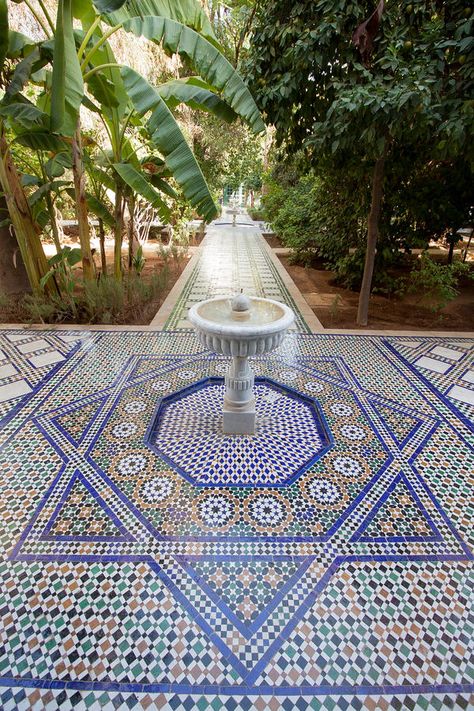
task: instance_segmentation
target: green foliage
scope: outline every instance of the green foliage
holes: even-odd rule
[[[143,254],[143,249],[141,245],[140,245],[137,250],[132,259],[132,264],[133,268],[137,275],[140,275],[143,270],[146,261]]]
[[[47,284],[51,279],[55,280],[61,292],[61,301],[75,316],[77,312],[77,305],[74,296],[74,291],[76,284],[73,272],[73,267],[79,263],[82,257],[80,249],[65,246],[62,250],[48,260],[50,267],[49,271],[40,279],[40,286],[43,292]]]
[[[172,172],[177,182],[182,189],[185,196],[191,203],[208,220],[212,219],[217,213],[217,209],[196,160],[183,135],[175,119],[159,94],[145,79],[128,67],[124,67],[121,72],[125,86],[137,113],[142,116],[150,112],[147,127],[153,142],[163,155],[167,166]]]
[[[97,281],[93,280],[81,285],[74,281],[73,288],[69,295],[63,293],[61,297],[49,297],[44,294],[24,296],[22,305],[32,323],[61,323],[65,322],[111,324],[126,323],[141,317],[148,304],[160,296],[167,287],[169,279],[169,268],[165,265],[146,282],[136,273],[131,272],[121,284],[112,277],[102,277]]]
[[[248,88],[234,68],[214,45],[190,28],[167,18],[153,16],[134,17],[123,23],[123,28],[139,36],[143,36],[152,41],[162,44],[163,48],[171,55],[178,54],[200,73],[201,77],[211,86],[222,93],[224,99],[238,115],[245,119],[254,132],[258,133],[266,129],[251,93]]]
[[[406,285],[407,293],[421,294],[420,302],[427,304],[434,312],[439,312],[452,300],[459,294],[459,282],[461,278],[468,277],[474,280],[474,274],[470,265],[460,262],[455,262],[449,265],[439,264],[432,260],[425,252],[421,258],[419,264],[412,271]]]
[[[215,116],[201,113],[193,116],[196,127],[193,137],[193,146],[195,154],[202,168],[203,173],[212,193],[216,196],[222,193],[223,188],[227,185],[235,189],[242,183],[247,189],[260,190],[263,169],[262,164],[263,142],[262,137],[253,135],[245,124],[241,121],[234,122],[231,127],[224,126]]]
[[[360,142],[365,156],[372,157],[380,154],[385,137],[413,143],[422,139],[438,149],[444,157],[469,149],[474,110],[471,99],[474,64],[472,31],[473,15],[465,13],[466,3],[460,0],[438,3],[433,0],[412,3],[410,13],[404,0],[385,4],[380,27],[374,42],[374,52],[369,66],[363,66],[358,52],[350,40],[357,26],[370,15],[376,4],[371,0],[346,3],[339,0],[320,0],[314,3],[284,0],[263,0],[259,3],[251,44],[251,56],[246,65],[246,72],[261,108],[276,127],[278,140],[287,142],[294,151],[308,139],[316,151],[336,152]]]
[[[266,211],[262,208],[251,208],[251,207],[247,210],[249,215],[252,219],[253,220],[261,222],[266,220]]]
[[[347,253],[350,247],[358,247],[364,238],[362,222],[364,207],[354,202],[353,193],[354,186],[350,180],[340,185],[338,174],[328,168],[325,174],[321,176],[311,171],[298,179],[291,162],[278,164],[272,175],[267,180],[263,203],[268,221],[287,247],[293,249],[293,260],[310,266],[317,259],[321,259],[330,267],[336,269],[346,281]]]
[[[141,172],[137,170],[129,163],[114,163],[113,166],[115,170],[126,184],[136,193],[145,198],[151,205],[156,208],[163,219],[168,220],[170,215],[170,210],[159,194],[150,184],[146,177]]]
[[[474,105],[472,101],[474,69],[473,15],[462,0],[441,3],[433,1],[407,3],[403,0],[386,3],[377,35],[373,40],[373,55],[364,61],[350,40],[355,30],[374,11],[374,0],[359,0],[349,3],[338,0],[321,0],[311,3],[300,0],[262,0],[258,3],[250,51],[244,70],[264,117],[276,127],[276,140],[288,157],[303,149],[306,161],[322,184],[310,224],[298,235],[296,210],[307,214],[308,195],[302,187],[296,190],[294,209],[286,208],[287,227],[283,225],[300,254],[316,249],[335,265],[341,280],[354,287],[360,283],[374,162],[385,155],[385,181],[375,265],[375,285],[386,290],[398,288],[388,271],[397,264],[399,248],[424,245],[429,239],[457,229],[468,221],[473,199],[468,187],[472,184]],[[267,200],[268,213],[279,209],[279,195],[275,193],[273,207]],[[346,255],[349,247],[356,247],[356,254]],[[333,251],[325,234],[335,242]]]
[[[174,108],[181,103],[186,103],[191,109],[206,111],[227,122],[231,123],[236,120],[237,114],[230,106],[217,95],[213,91],[211,86],[198,77],[188,77],[183,79],[173,80],[160,85],[159,90],[160,95],[166,102],[170,109]]]

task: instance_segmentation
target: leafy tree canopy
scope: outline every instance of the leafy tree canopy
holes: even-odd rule
[[[255,95],[268,121],[276,126],[277,141],[286,141],[290,151],[304,144],[315,158],[320,150],[358,149],[371,160],[382,152],[385,139],[413,142],[429,139],[440,158],[472,151],[474,53],[472,32],[473,14],[468,2],[457,0],[443,2],[432,0],[395,1],[386,4],[377,33],[373,40],[373,52],[365,66],[361,54],[351,40],[354,30],[374,12],[375,2],[337,0],[301,1],[259,0],[251,43],[252,51],[245,68]]]

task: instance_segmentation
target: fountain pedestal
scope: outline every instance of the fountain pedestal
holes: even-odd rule
[[[249,365],[247,357],[233,357],[233,361],[225,377],[225,384],[226,388],[223,409],[223,433],[228,434],[251,434],[255,432],[255,408],[254,385],[254,374]]]

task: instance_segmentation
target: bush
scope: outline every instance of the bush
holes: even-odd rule
[[[293,250],[293,261],[309,266],[317,259],[323,259],[326,264],[332,268],[336,268],[340,261],[346,257],[349,247],[358,245],[360,228],[356,211],[352,209],[352,205],[339,196],[339,205],[334,199],[334,194],[328,187],[329,178],[320,178],[311,173],[301,177],[295,184],[286,186],[270,180],[263,200],[268,220],[284,244]]]
[[[248,208],[248,213],[252,220],[259,221],[265,221],[266,219],[266,213],[264,209],[260,208],[259,208],[252,207]]]
[[[140,316],[148,304],[154,300],[166,289],[169,279],[169,267],[165,264],[160,271],[155,272],[147,283],[135,273],[128,274],[121,284],[111,277],[102,277],[98,280],[85,283],[82,289],[76,289],[74,293],[63,297],[29,295],[25,296],[22,303],[29,319],[34,323],[54,323],[69,322],[101,324],[127,323]]]
[[[433,312],[439,312],[452,300],[459,294],[458,286],[461,278],[466,277],[474,280],[474,273],[469,265],[461,262],[455,262],[449,265],[435,263],[425,252],[421,257],[420,262],[412,271],[407,281],[406,288],[408,293],[422,294],[418,302],[425,303]]]

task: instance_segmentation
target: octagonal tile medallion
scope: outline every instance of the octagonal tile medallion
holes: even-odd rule
[[[220,486],[257,487],[284,486],[293,482],[332,446],[332,437],[318,402],[268,378],[257,378],[255,385],[257,428],[255,435],[241,436],[226,435],[222,431],[222,410],[225,386],[222,378],[208,378],[163,398],[160,402],[146,437],[147,445],[191,483],[203,486]]]

